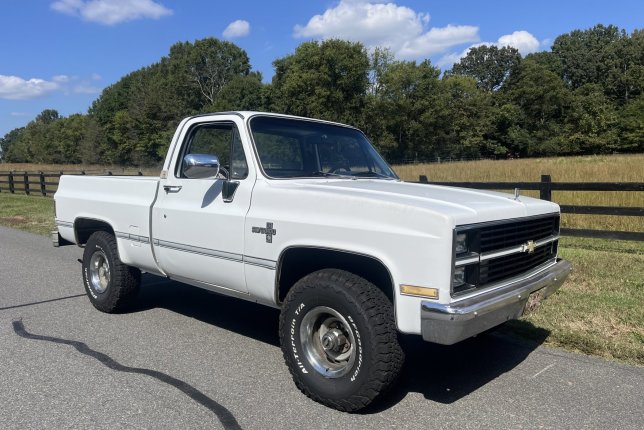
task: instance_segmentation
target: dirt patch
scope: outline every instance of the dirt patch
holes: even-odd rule
[[[18,225],[25,224],[29,221],[26,217],[22,216],[9,216],[5,217],[0,217],[0,222],[5,223],[8,225]]]

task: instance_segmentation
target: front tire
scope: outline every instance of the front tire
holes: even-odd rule
[[[141,278],[141,274],[138,269],[124,264],[120,261],[115,237],[111,234],[103,231],[99,231],[92,234],[88,240],[83,254],[82,273],[85,290],[93,306],[102,312],[111,313],[120,311],[131,304],[138,292]]]
[[[292,287],[285,300],[280,318],[280,339],[284,358],[296,385],[304,394],[316,401],[337,410],[351,412],[364,408],[392,385],[400,372],[404,360],[402,350],[398,342],[394,321],[393,306],[381,290],[361,277],[345,271],[334,269],[324,269],[305,276]]]

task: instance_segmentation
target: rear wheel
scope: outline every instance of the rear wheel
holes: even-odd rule
[[[86,244],[83,256],[82,273],[86,292],[93,306],[102,311],[110,313],[120,311],[130,304],[138,292],[141,276],[140,271],[136,268],[124,264],[120,261],[115,237],[108,232],[100,231],[92,234]]]
[[[393,313],[393,305],[379,289],[365,279],[345,271],[333,269],[324,269],[308,275],[296,283],[286,297],[280,319],[280,340],[286,363],[298,388],[313,400],[342,411],[356,411],[368,405],[379,395],[387,390],[397,378],[403,363],[403,352],[398,342]]]

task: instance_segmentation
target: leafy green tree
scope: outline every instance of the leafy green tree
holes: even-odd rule
[[[11,157],[16,157],[16,155],[11,155],[12,150],[11,149],[14,145],[19,144],[22,135],[25,129],[24,127],[20,127],[12,130],[3,136],[5,137],[0,138],[0,161],[5,162],[19,162],[24,160],[17,160]]]
[[[607,66],[608,70],[607,74],[602,82],[605,89],[606,94],[620,104],[626,103],[630,100],[636,98],[644,92],[644,30],[635,30],[630,37],[620,37],[618,40],[606,47],[606,59],[611,62]]]
[[[469,76],[475,79],[480,87],[488,91],[494,91],[499,90],[510,74],[520,63],[521,57],[517,49],[508,46],[499,48],[493,45],[481,45],[483,46],[474,47],[469,50],[466,56],[454,65],[450,73],[457,75]]]
[[[265,97],[261,74],[258,72],[252,72],[245,76],[236,76],[222,88],[215,102],[205,107],[205,111],[210,112],[244,110],[264,110]]]
[[[304,42],[296,49],[295,53],[274,61],[275,72],[270,90],[270,101],[272,109],[279,112],[345,122],[356,124],[359,119],[365,103],[365,95],[368,84],[369,59],[363,44],[337,40],[327,40],[322,42]]]
[[[171,66],[176,65],[184,68],[185,77],[193,86],[203,98],[202,105],[213,104],[221,90],[235,77],[249,75],[251,66],[246,52],[232,43],[212,38],[207,38],[191,42],[178,43],[172,46],[168,60]]]
[[[639,152],[644,151],[644,95],[640,95],[639,97],[631,101],[625,105],[619,117],[619,122],[618,127],[620,134],[620,142],[618,150],[627,151],[635,151]]]
[[[377,146],[391,156],[402,158],[426,157],[432,151],[431,142],[427,140],[429,130],[423,124],[422,117],[432,111],[439,93],[439,80],[440,70],[432,66],[428,59],[420,63],[405,61],[396,61],[392,62],[380,72],[377,95],[371,95],[374,99],[369,105],[374,111],[370,112],[370,117],[380,125],[381,130],[375,131],[368,122],[364,126],[366,132],[374,137]]]
[[[521,154],[526,155],[549,155],[569,152],[570,148],[566,148],[566,142],[560,139],[563,128],[566,113],[571,104],[571,95],[563,81],[545,66],[533,61],[526,60],[522,62],[518,69],[507,82],[504,90],[509,101],[521,108],[522,116],[520,123],[513,130],[513,134],[522,140]]]
[[[590,153],[594,154],[612,151],[619,147],[617,126],[618,116],[615,107],[605,95],[601,87],[596,84],[586,84],[575,91],[572,95],[570,108],[566,116],[566,128],[565,139],[568,143],[569,152]]]
[[[600,24],[590,29],[584,30],[575,30],[571,32],[557,37],[552,45],[552,52],[560,59],[562,66],[562,76],[565,81],[573,90],[587,83],[594,83],[601,84],[605,78],[612,62],[612,53],[608,51],[607,47],[625,37],[625,32],[612,25],[606,26]]]
[[[453,75],[444,77],[440,82],[440,97],[432,115],[425,115],[424,119],[432,133],[435,142],[436,154],[443,157],[451,157],[466,158],[477,157],[483,154],[487,156],[505,152],[505,148],[499,148],[495,142],[489,138],[493,123],[491,115],[493,101],[486,89],[479,88],[476,79],[467,76]]]

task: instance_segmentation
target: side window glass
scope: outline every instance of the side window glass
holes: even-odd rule
[[[216,155],[219,159],[221,168],[219,178],[227,178],[230,173],[230,179],[244,179],[248,173],[248,168],[241,141],[238,131],[235,125],[231,123],[222,123],[220,124],[208,124],[199,126],[190,133],[187,144],[182,156],[182,165],[184,156],[191,154],[201,154]],[[177,172],[183,172],[182,166]]]
[[[247,177],[248,173],[248,167],[245,156],[240,136],[238,131],[236,127],[233,127],[233,134],[232,138],[233,140],[232,144],[231,179],[243,179]]]

